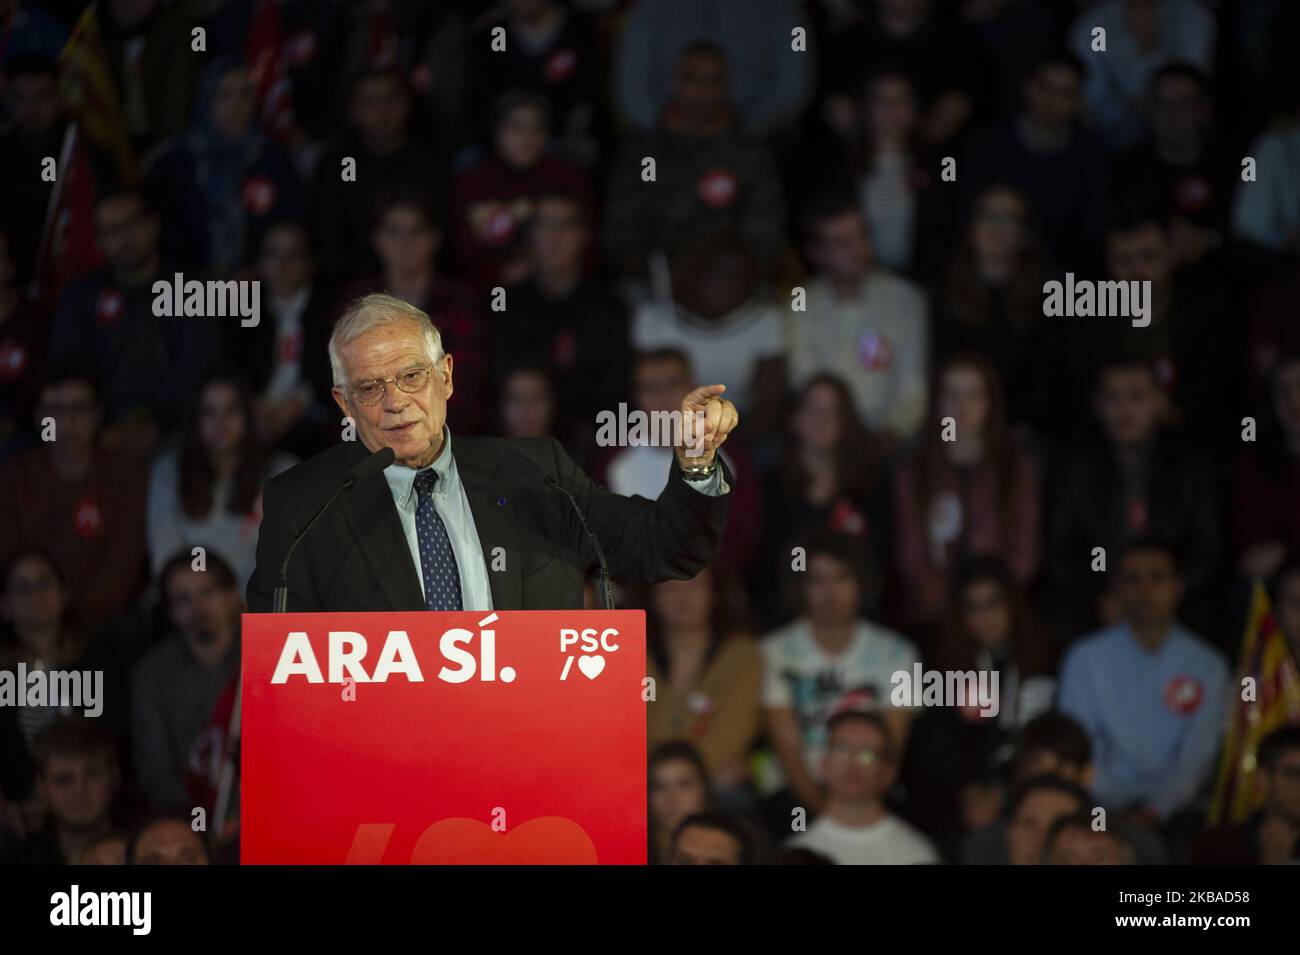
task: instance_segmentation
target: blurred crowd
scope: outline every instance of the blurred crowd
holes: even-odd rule
[[[555,437],[596,480],[620,494],[660,494],[670,449],[605,446],[596,424],[601,411],[672,412],[695,385],[725,383],[742,421],[724,455],[734,479],[728,526],[716,562],[696,579],[620,590],[621,606],[648,610],[650,859],[659,863],[1260,863],[1300,859],[1300,50],[1300,5],[1285,0],[405,0],[0,0],[0,667],[103,672],[103,715],[78,719],[55,707],[0,707],[0,861],[203,862],[235,858],[237,812],[221,813],[219,831],[193,832],[192,809],[217,805],[238,665],[244,586],[253,569],[263,481],[341,439],[325,347],[332,322],[356,296],[382,289],[428,312],[455,361],[452,433]],[[1284,717],[1250,752],[1252,795],[1236,814],[1209,810],[1241,690],[1237,666],[1251,610],[1262,605],[1278,650],[1269,664]],[[261,282],[260,320],[155,315],[153,283],[183,279]],[[1045,316],[1044,282],[1078,280],[1149,282],[1149,319]],[[891,701],[896,672],[998,672],[998,711]]]

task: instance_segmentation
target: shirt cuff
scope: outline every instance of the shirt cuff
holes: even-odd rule
[[[684,481],[687,485],[699,493],[712,497],[721,496],[729,493],[731,488],[723,477],[721,462],[714,468],[713,473],[704,481]]]

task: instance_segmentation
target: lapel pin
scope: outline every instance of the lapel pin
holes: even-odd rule
[[[504,507],[508,502],[507,498],[503,496],[497,498],[497,507]]]

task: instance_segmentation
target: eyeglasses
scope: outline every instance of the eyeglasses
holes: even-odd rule
[[[376,405],[385,399],[388,382],[395,382],[404,393],[415,393],[424,388],[429,380],[432,366],[423,366],[406,370],[394,378],[373,379],[362,381],[350,386],[349,391],[357,400],[366,405]]]
[[[852,760],[863,766],[873,765],[879,758],[877,753],[871,749],[854,747],[843,744],[833,744],[828,749],[828,755],[833,758]]]

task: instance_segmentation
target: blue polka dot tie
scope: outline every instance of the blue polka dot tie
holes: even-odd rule
[[[457,564],[447,530],[434,505],[433,490],[438,478],[436,470],[429,468],[417,473],[414,484],[418,497],[416,525],[427,610],[435,611],[458,611],[462,609],[461,587]]]

